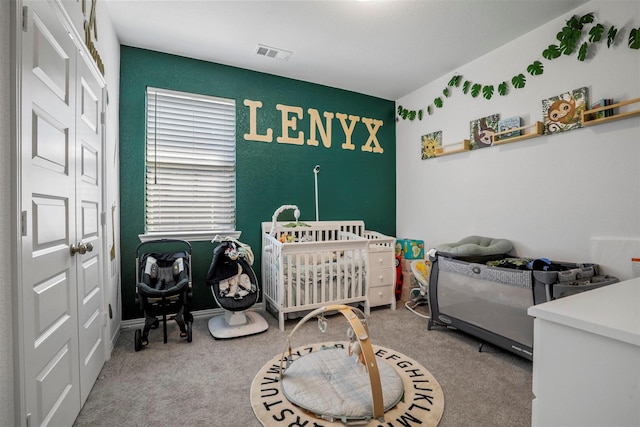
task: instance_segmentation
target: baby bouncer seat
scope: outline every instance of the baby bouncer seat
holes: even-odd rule
[[[134,338],[135,351],[139,351],[148,344],[149,331],[158,327],[159,323],[158,317],[162,316],[164,343],[167,343],[167,316],[175,320],[179,327],[181,337],[186,338],[188,343],[192,341],[192,327],[193,317],[189,309],[192,293],[191,262],[191,245],[187,241],[171,239],[162,239],[143,242],[136,247],[136,290],[135,303],[144,311],[145,321],[144,330],[136,329]],[[144,252],[143,248],[149,247],[149,245],[179,247],[183,251],[173,252]]]
[[[211,318],[208,323],[209,330],[213,337],[218,339],[231,338],[259,333],[268,329],[268,323],[260,314],[247,310],[257,302],[259,297],[259,290],[257,278],[251,266],[253,262],[253,254],[250,247],[233,238],[217,238],[213,241],[221,243],[214,249],[212,261],[206,279],[206,284],[210,286],[215,302],[225,311],[223,315],[218,315]]]

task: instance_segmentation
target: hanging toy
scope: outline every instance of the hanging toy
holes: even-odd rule
[[[349,341],[347,349],[348,351],[348,355],[351,356],[354,354],[358,356],[358,360],[361,364],[366,366],[364,355],[358,339],[356,338],[354,330],[352,328],[348,328],[347,334]]]

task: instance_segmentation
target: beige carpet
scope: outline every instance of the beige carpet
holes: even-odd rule
[[[444,411],[444,396],[439,383],[426,368],[414,360],[401,353],[384,347],[373,345],[374,352],[378,358],[378,363],[387,363],[394,367],[403,380],[404,386],[404,397],[396,406],[385,413],[385,422],[391,425],[399,424],[404,425],[419,424],[423,427],[434,427],[438,425]],[[278,354],[265,364],[256,375],[251,384],[251,402],[254,413],[263,426],[298,425],[321,426],[343,426],[341,421],[328,422],[306,412],[289,402],[280,389],[279,378],[280,360],[282,355]],[[303,355],[319,349],[323,346],[332,346],[345,343],[326,342],[298,347],[292,353]],[[371,420],[367,426],[378,426],[382,424],[377,420]]]

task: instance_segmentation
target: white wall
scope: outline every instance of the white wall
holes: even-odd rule
[[[0,203],[3,207],[0,212],[0,257],[3,261],[0,265],[0,326],[0,369],[0,420],[7,425],[14,425],[13,372],[13,320],[11,267],[13,258],[11,244],[11,188],[11,142],[10,131],[11,101],[10,76],[11,72],[10,23],[11,12],[10,2],[0,1],[0,170]]]
[[[119,239],[120,233],[119,220],[120,216],[119,191],[119,153],[118,149],[119,141],[119,125],[120,45],[111,24],[100,26],[100,37],[98,45],[105,63],[105,77],[107,84],[109,102],[107,106],[105,136],[106,140],[105,157],[105,169],[107,178],[105,184],[107,199],[104,209],[107,214],[107,226],[104,238],[107,243],[107,254],[113,245],[115,249],[115,259],[109,259],[106,275],[106,290],[107,304],[112,308],[112,316],[109,320],[111,347],[115,345],[121,324],[120,271],[120,244]],[[111,23],[104,2],[97,2],[98,16]]]
[[[420,160],[420,136],[439,130],[443,130],[443,145],[453,144],[469,137],[469,121],[499,112],[502,118],[521,115],[526,125],[542,119],[542,100],[584,86],[588,87],[590,100],[610,97],[618,101],[640,97],[640,51],[627,48],[629,29],[640,26],[640,3],[636,1],[592,1],[570,13],[541,27],[450,73],[397,101],[398,105],[411,109],[425,108],[423,121],[400,120],[397,124],[397,237],[423,239],[427,248],[473,235],[508,238],[513,241],[519,256],[546,257],[556,260],[600,263],[604,272],[628,279],[631,275],[631,256],[640,256],[640,116],[601,125],[433,159]],[[542,57],[542,51],[555,41],[556,34],[573,14],[581,16],[593,11],[598,22],[615,25],[619,30],[617,46],[607,49],[606,41],[598,44],[595,56],[583,62],[578,61],[575,54],[548,61]],[[426,108],[443,91],[452,76],[458,73],[471,82],[498,84],[521,72],[528,76],[525,89],[511,89],[508,96],[501,97],[496,93],[491,100],[463,94],[461,87],[453,89],[453,96],[444,99],[444,106],[429,117]],[[533,60],[540,60],[545,67],[543,75],[531,76],[524,70]]]

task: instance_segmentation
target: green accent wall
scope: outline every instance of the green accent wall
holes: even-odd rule
[[[339,89],[218,64],[135,48],[122,46],[120,84],[120,134],[119,138],[121,215],[122,299],[124,320],[141,317],[142,313],[134,304],[135,290],[136,247],[140,243],[138,235],[144,233],[144,189],[145,91],[148,86],[235,99],[237,116],[236,179],[236,229],[242,232],[240,240],[251,246],[255,255],[254,270],[260,282],[261,222],[270,221],[275,210],[283,204],[295,204],[301,209],[301,220],[315,220],[314,167],[317,163],[321,168],[318,178],[319,220],[338,220],[363,219],[368,229],[394,236],[396,231],[395,102]],[[360,120],[355,124],[351,138],[355,150],[344,150],[345,134],[337,117],[332,120],[331,147],[324,147],[320,132],[316,130],[317,147],[305,143],[311,136],[308,109],[316,109],[325,124],[324,112],[339,113],[383,121],[375,133]],[[215,244],[208,242],[193,242],[193,311],[217,307],[205,280]],[[296,137],[301,130],[304,134],[305,145],[278,143],[277,138],[282,135],[283,119],[277,105],[303,108],[303,117],[297,120],[295,131],[290,125],[287,133],[290,138]],[[250,108],[244,105],[245,100],[263,102],[256,115],[257,134],[265,134],[268,128],[273,129],[273,143],[245,140],[244,135],[250,133]],[[373,133],[383,153],[361,151]],[[280,216],[281,220],[293,219],[290,214]],[[278,62],[276,66],[286,68],[287,62]]]

